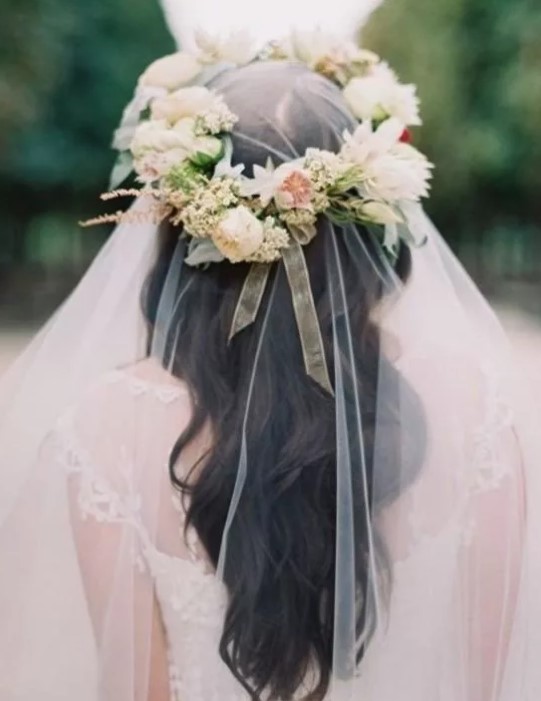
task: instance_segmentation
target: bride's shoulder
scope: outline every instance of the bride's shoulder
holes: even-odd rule
[[[152,402],[156,401],[163,404],[173,404],[185,402],[189,397],[187,385],[169,372],[155,358],[147,358],[133,364],[115,369],[99,377],[93,389],[110,394],[120,394],[126,397],[146,399]]]
[[[108,440],[111,444],[127,443],[132,444],[151,439],[156,442],[169,441],[172,436],[178,436],[191,417],[191,404],[189,392],[185,384],[162,368],[156,360],[146,359],[128,366],[120,367],[102,374],[89,383],[59,417],[55,425],[56,432],[76,434],[89,443],[103,443]]]

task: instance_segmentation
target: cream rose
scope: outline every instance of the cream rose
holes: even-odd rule
[[[188,84],[194,80],[202,70],[202,66],[194,56],[185,52],[178,52],[159,59],[150,65],[142,75],[139,81],[140,85],[151,87],[160,87],[171,91]]]
[[[220,252],[232,262],[241,262],[253,255],[262,244],[264,239],[264,224],[246,207],[242,205],[228,211],[220,223],[212,238],[214,243]]]
[[[151,106],[151,114],[154,119],[164,119],[173,124],[186,117],[193,117],[200,113],[212,108],[218,98],[210,91],[206,88],[198,86],[194,86],[178,90],[164,97],[155,99]]]
[[[172,129],[165,120],[150,120],[142,123],[138,126],[133,137],[130,148],[135,158],[139,158],[149,151],[164,152],[175,149],[183,149],[188,153],[190,144],[185,133]]]

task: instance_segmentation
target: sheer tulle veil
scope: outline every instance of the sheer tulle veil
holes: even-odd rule
[[[494,314],[420,207],[409,211],[409,225],[417,242],[407,253],[409,275],[401,275],[388,261],[378,242],[360,227],[321,221],[315,243],[323,262],[316,297],[334,393],[332,419],[336,453],[334,474],[336,533],[333,588],[331,680],[327,698],[344,701],[537,701],[541,692],[541,604],[535,589],[541,575],[541,490],[539,425],[518,365]],[[179,535],[176,521],[163,517],[170,505],[171,482],[164,456],[156,456],[157,431],[169,436],[171,450],[193,408],[187,399],[182,416],[169,417],[167,398],[149,413],[137,410],[144,384],[135,377],[129,397],[116,396],[118,374],[150,357],[174,376],[177,350],[188,341],[181,335],[195,309],[192,300],[197,280],[183,263],[185,241],[179,240],[172,252],[152,319],[142,313],[141,293],[156,260],[159,235],[154,223],[120,223],[75,291],[1,380],[0,388],[0,697],[7,700],[147,701],[151,666],[154,590],[145,577],[134,513],[145,522],[143,560],[150,543],[171,552]],[[275,70],[263,65],[214,77],[214,85],[242,117],[232,139],[239,148],[268,153],[279,162],[298,157],[291,139],[290,120],[317,113],[322,132],[305,134],[322,148],[327,134],[338,140],[352,121],[327,80],[309,80],[297,66]],[[285,271],[278,262],[268,285],[257,323],[251,331],[250,383],[239,392],[244,419],[238,426],[236,476],[215,577],[225,579],[253,490],[255,460],[250,433],[268,418],[253,414],[259,388],[268,387],[266,359],[278,341],[268,331],[294,311],[284,299]],[[369,318],[378,342],[370,346],[372,386],[360,381],[367,369],[358,362],[367,341],[355,335],[362,300],[373,300]],[[125,441],[117,475],[102,473],[90,454],[108,456],[119,432],[134,438]],[[83,507],[102,524],[116,525],[114,548],[101,530],[89,542],[75,512]],[[80,554],[83,547],[92,550],[106,576],[91,581]],[[83,460],[69,441],[73,421],[91,449]],[[286,424],[268,439],[269,449],[288,440]],[[269,396],[269,413],[280,410],[277,396]],[[301,348],[296,340],[291,349],[300,358]]]

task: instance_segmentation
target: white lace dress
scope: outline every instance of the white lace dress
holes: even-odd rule
[[[170,698],[175,701],[249,701],[249,696],[220,659],[218,649],[227,597],[222,584],[215,576],[194,532],[184,533],[184,508],[169,481],[168,464],[170,450],[189,420],[191,409],[186,388],[149,360],[132,369],[113,372],[101,380],[78,405],[63,416],[44,446],[44,462],[59,464],[68,475],[71,518],[98,648],[112,645],[111,620],[116,621],[120,598],[115,595],[119,566],[92,562],[93,545],[120,529],[124,553],[129,551],[135,586],[140,579],[150,587],[165,634],[169,661]],[[498,558],[498,544],[493,509],[503,509],[509,490],[521,489],[510,416],[491,381],[473,387],[466,377],[461,384],[430,374],[422,363],[412,362],[402,368],[418,388],[428,411],[441,411],[442,396],[447,396],[445,410],[451,412],[457,433],[467,424],[472,430],[462,437],[458,456],[458,442],[431,444],[422,479],[381,517],[381,527],[389,542],[394,566],[394,585],[388,622],[377,634],[360,668],[358,701],[480,701],[497,697],[480,688],[472,690],[468,678],[456,678],[455,670],[464,670],[463,657],[471,654],[480,668],[494,667],[489,636],[509,633],[499,617],[496,634],[494,616],[500,601],[497,587],[478,603],[487,610],[476,618],[479,629],[469,630],[453,616],[453,600],[475,583],[460,581],[460,559],[481,556],[487,547]],[[492,577],[498,565],[491,558],[487,564],[479,560],[480,576]],[[198,451],[180,461],[190,465]],[[437,406],[430,403],[437,382]],[[439,639],[447,641],[443,650]]]

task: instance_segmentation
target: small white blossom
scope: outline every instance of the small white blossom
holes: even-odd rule
[[[290,243],[290,235],[286,229],[278,224],[274,217],[267,217],[263,223],[264,229],[264,239],[261,245],[257,250],[250,258],[250,262],[270,263],[280,259],[283,249],[287,247]]]
[[[220,133],[232,131],[234,126],[238,121],[238,117],[229,110],[223,99],[218,96],[210,108],[203,111],[197,116],[196,125],[196,132],[200,134],[206,134],[215,135]]]
[[[182,210],[180,217],[183,222],[188,233],[202,238],[211,237],[222,219],[227,209],[238,204],[237,184],[228,178],[212,179],[208,184],[200,186],[194,193],[190,202]]]
[[[141,76],[139,80],[139,85],[149,87],[164,88],[168,90],[174,90],[190,83],[196,78],[203,68],[200,63],[193,55],[186,52],[177,52],[177,53],[163,57],[152,63]]]
[[[316,190],[321,191],[330,187],[342,176],[349,166],[343,161],[339,155],[331,152],[314,148],[309,148],[306,153],[305,162],[305,168],[309,173],[313,184]]]

